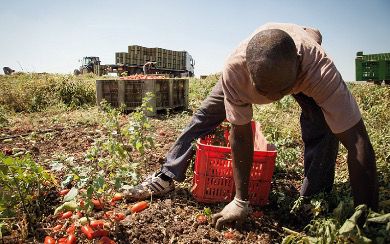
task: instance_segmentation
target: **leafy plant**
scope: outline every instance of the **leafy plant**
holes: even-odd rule
[[[331,216],[323,217],[312,220],[310,224],[305,227],[303,233],[292,231],[286,228],[284,228],[289,235],[284,238],[282,243],[372,243],[373,241],[376,243],[388,243],[390,240],[390,214],[381,214],[370,211],[367,209],[366,205],[360,205],[355,208],[355,212],[352,211],[352,216],[343,221],[341,221],[347,214],[351,213],[352,205],[348,204],[340,203]]]
[[[0,226],[7,226],[7,222],[3,220],[12,219],[20,212],[24,213],[30,223],[34,222],[35,218],[30,207],[34,201],[38,199],[35,203],[37,205],[35,209],[39,212],[44,203],[39,201],[38,196],[42,194],[42,189],[44,189],[44,183],[55,180],[52,176],[44,170],[44,168],[31,159],[29,155],[24,156],[21,158],[6,156],[0,153],[0,187],[1,191],[0,198]]]

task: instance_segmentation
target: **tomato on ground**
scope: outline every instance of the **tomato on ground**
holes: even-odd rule
[[[207,217],[205,215],[201,214],[200,214],[196,216],[196,219],[197,223],[202,224],[206,223],[207,221]]]
[[[76,227],[75,224],[72,224],[67,228],[66,232],[69,234],[74,234],[75,232]]]
[[[224,233],[224,237],[227,239],[234,239],[235,237],[235,235],[233,231],[227,231]]]
[[[86,225],[85,225],[81,227],[81,230],[86,236],[89,240],[93,239],[93,234],[94,232],[92,228],[90,227],[92,226]]]
[[[107,230],[100,229],[95,231],[94,230],[93,237],[95,238],[100,237],[107,236],[109,235],[109,231]]]
[[[74,234],[70,234],[67,239],[66,244],[75,244],[76,242],[76,238]]]
[[[58,231],[62,229],[60,228],[64,227],[60,224],[57,225],[51,229],[54,231]]]
[[[56,242],[56,241],[53,237],[49,236],[46,236],[44,240],[44,244],[55,244]]]
[[[59,194],[59,195],[64,196],[71,190],[69,189],[64,189],[60,191]]]
[[[92,199],[92,203],[93,203],[95,209],[98,210],[102,210],[103,208],[103,200],[101,199]]]
[[[103,228],[104,226],[104,221],[100,220],[91,220],[90,222],[90,226],[94,228]]]
[[[148,203],[146,201],[143,201],[139,202],[133,205],[130,210],[131,210],[131,212],[135,213],[140,212],[147,208],[148,207]]]
[[[64,213],[63,213],[60,218],[62,219],[66,219],[70,218],[73,214],[73,212],[72,211],[68,211]]]
[[[123,213],[116,213],[114,218],[116,221],[120,221],[124,219],[125,219],[125,214]]]

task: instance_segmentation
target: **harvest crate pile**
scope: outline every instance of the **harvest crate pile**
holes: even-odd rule
[[[131,65],[142,65],[149,61],[157,62],[156,67],[161,68],[173,69],[180,70],[186,70],[186,51],[177,51],[169,50],[161,48],[149,48],[136,45],[132,45],[128,47],[128,52],[117,52],[115,55],[115,59],[117,64]]]

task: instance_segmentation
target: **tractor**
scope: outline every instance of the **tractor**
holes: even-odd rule
[[[82,64],[79,69],[75,69],[74,71],[74,75],[77,75],[95,72],[95,67],[99,65],[100,65],[101,60],[100,62],[99,57],[89,56],[91,57],[83,57],[82,61],[81,59]]]

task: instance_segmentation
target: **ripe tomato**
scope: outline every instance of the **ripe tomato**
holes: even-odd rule
[[[113,215],[113,211],[110,210],[110,211],[105,212],[103,216],[106,220],[107,219],[109,218]]]
[[[65,237],[60,238],[57,242],[57,244],[66,244],[67,238]]]
[[[130,210],[131,210],[131,212],[135,213],[140,212],[147,208],[148,207],[148,203],[146,201],[143,201],[139,202],[133,205]]]
[[[115,242],[106,236],[103,236],[98,242],[98,244],[115,244]]]
[[[107,230],[103,230],[102,229],[94,231],[93,236],[95,238],[100,237],[107,236],[109,235],[109,231]]]
[[[56,232],[57,231],[61,230],[62,226],[63,225],[60,224],[56,225],[56,226],[51,229]]]
[[[93,234],[94,232],[92,228],[90,227],[92,226],[86,225],[85,225],[81,227],[81,230],[86,236],[89,240],[93,239]]]
[[[123,197],[121,193],[115,193],[115,194],[112,199],[112,201],[119,201],[123,199]]]
[[[103,200],[101,199],[92,199],[92,203],[93,203],[95,209],[98,210],[102,210],[103,208]]]
[[[207,221],[207,217],[205,215],[201,214],[200,214],[196,216],[196,219],[197,223],[202,224],[206,223]]]
[[[52,237],[50,236],[46,236],[44,240],[44,244],[56,244],[56,240]]]
[[[224,233],[224,237],[227,239],[234,239],[235,237],[235,235],[233,231],[227,231]]]
[[[103,228],[104,226],[104,221],[100,220],[91,220],[90,222],[90,226],[94,228]]]
[[[68,211],[64,213],[63,213],[60,218],[62,219],[66,219],[71,217],[73,214],[73,212],[72,211]]]
[[[60,191],[59,190],[59,195],[64,196],[71,190],[69,189],[64,189]]]
[[[68,234],[74,234],[75,232],[76,227],[75,226],[74,224],[73,224],[69,226],[66,231]]]
[[[76,242],[76,238],[74,234],[70,234],[67,239],[66,242],[66,244],[75,244]]]
[[[124,219],[125,219],[125,214],[121,213],[116,213],[114,218],[116,221],[120,221]]]

